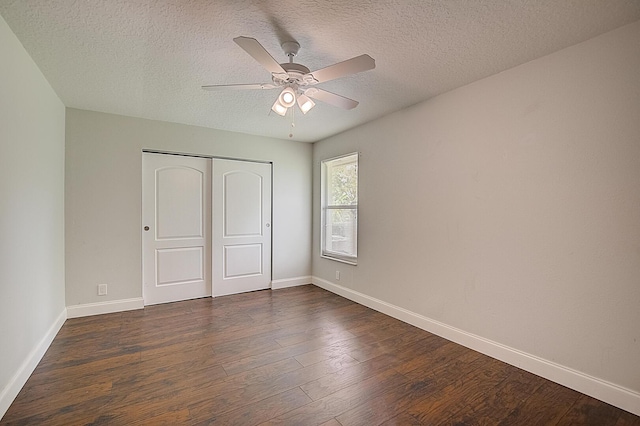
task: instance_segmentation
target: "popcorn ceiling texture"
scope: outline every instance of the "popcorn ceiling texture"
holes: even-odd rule
[[[346,111],[320,103],[306,116],[296,110],[294,140],[311,142],[320,140],[399,109],[580,42],[640,19],[640,2],[636,0],[518,0],[506,1],[484,0],[359,0],[341,1],[279,0],[269,1],[227,0],[212,1],[144,0],[55,0],[1,0],[0,13],[31,55],[66,106],[287,139],[292,121],[268,112],[278,93],[273,90],[214,93],[201,90],[200,85],[270,82],[269,74],[231,40],[238,35],[256,38],[279,62],[287,62],[279,44],[294,39],[302,47],[295,61],[315,70],[367,52],[376,60],[377,69],[320,85],[324,89],[361,101],[357,109]]]

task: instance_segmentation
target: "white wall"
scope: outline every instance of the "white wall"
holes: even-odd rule
[[[0,18],[0,418],[2,416],[30,374],[65,319],[64,282],[64,163],[65,108],[35,64],[2,18]]]
[[[307,284],[311,270],[311,178],[312,148],[310,144],[252,136],[204,128],[67,108],[66,172],[66,304],[70,306],[138,298],[142,298],[141,246],[142,150],[147,149],[228,157],[273,162],[273,280],[285,280],[299,278]],[[98,283],[108,283],[108,296],[97,296]]]
[[[354,295],[403,308],[425,318],[426,323],[457,329],[460,336],[470,332],[486,343],[486,339],[533,356],[542,364],[547,361],[569,369],[555,369],[585,380],[623,396],[622,407],[640,414],[640,21],[588,41],[477,82],[318,143],[314,144],[314,221],[313,268],[314,282]],[[356,268],[319,257],[319,164],[322,159],[357,150],[360,154],[359,260]],[[335,281],[335,270],[342,270],[342,280]]]

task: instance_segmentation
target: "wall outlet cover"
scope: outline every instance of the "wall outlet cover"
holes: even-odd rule
[[[107,295],[107,284],[99,284],[98,287],[98,296]]]

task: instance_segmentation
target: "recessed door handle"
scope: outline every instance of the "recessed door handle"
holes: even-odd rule
[[[144,226],[144,231],[149,231],[150,227],[149,229],[149,226]]]
[[[270,223],[266,223],[266,226],[267,228],[270,227]]]

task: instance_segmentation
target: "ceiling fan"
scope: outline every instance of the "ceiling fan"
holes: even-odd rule
[[[357,101],[327,91],[313,86],[317,84],[375,68],[375,60],[368,55],[364,54],[336,64],[311,72],[306,66],[292,62],[300,47],[297,42],[291,41],[282,44],[282,48],[290,61],[286,63],[278,63],[256,39],[247,37],[236,37],[234,41],[268,71],[271,73],[272,83],[213,85],[202,86],[202,89],[212,91],[241,90],[260,90],[282,88],[280,94],[273,105],[271,110],[284,117],[288,110],[297,103],[301,111],[305,114],[316,105],[311,98],[345,109],[351,109],[359,105]]]

